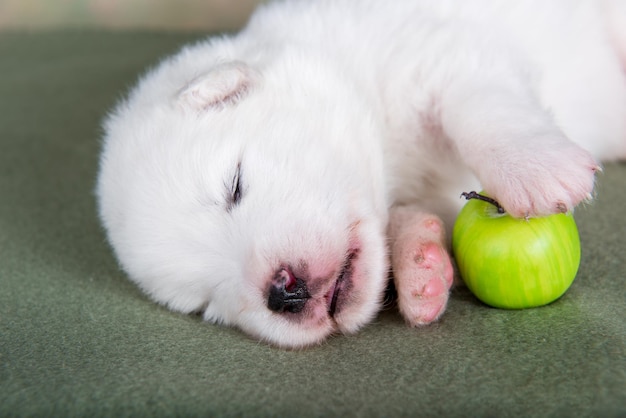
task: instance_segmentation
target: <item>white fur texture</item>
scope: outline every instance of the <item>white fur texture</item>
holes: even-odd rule
[[[481,188],[499,200],[508,212],[519,217],[538,216],[571,209],[591,195],[599,160],[626,158],[625,6],[623,1],[559,0],[393,0],[322,0],[282,2],[262,7],[240,34],[208,40],[188,47],[150,71],[108,117],[97,190],[101,218],[121,267],[151,298],[179,312],[201,312],[206,320],[237,326],[254,337],[288,348],[318,343],[334,332],[354,332],[374,318],[380,306],[388,275],[387,222],[395,207],[410,206],[418,215],[395,216],[425,238],[391,252],[395,269],[416,246],[415,268],[403,269],[418,289],[402,311],[411,324],[432,322],[445,310],[451,271],[439,220],[418,213],[437,214],[449,229],[461,205],[460,192]],[[267,307],[271,287],[285,285],[291,276],[305,281],[309,297],[298,312],[278,312]],[[434,262],[442,273],[432,276]],[[423,302],[431,294],[437,302]]]

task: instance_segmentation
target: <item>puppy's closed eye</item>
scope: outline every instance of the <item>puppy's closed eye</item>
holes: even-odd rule
[[[229,212],[240,203],[244,193],[242,181],[242,174],[241,161],[237,165],[235,172],[231,181],[227,188],[226,204],[226,208]]]

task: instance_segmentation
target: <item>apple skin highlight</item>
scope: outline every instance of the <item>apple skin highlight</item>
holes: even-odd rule
[[[460,274],[470,291],[485,304],[498,308],[513,309],[521,309],[542,306],[550,303],[561,297],[571,285],[577,273],[580,262],[581,252],[578,231],[572,213],[561,213],[539,218],[519,219],[502,212],[493,202],[481,200],[470,193],[465,205],[459,214],[454,226],[452,240],[453,251]]]

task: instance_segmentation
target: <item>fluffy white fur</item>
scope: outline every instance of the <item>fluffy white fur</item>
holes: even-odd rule
[[[380,307],[390,264],[394,267],[401,311],[409,323],[417,325],[436,320],[444,311],[453,275],[443,236],[461,205],[460,192],[481,188],[498,199],[508,212],[519,217],[538,216],[571,209],[591,195],[599,159],[626,158],[626,2],[579,0],[394,0],[322,0],[282,2],[262,7],[240,34],[207,40],[188,47],[150,71],[108,117],[97,190],[101,218],[122,268],[151,298],[179,312],[202,312],[205,319],[238,327],[255,337],[285,347],[299,347],[323,341],[332,332],[354,332],[373,318]],[[296,279],[306,284],[305,299],[285,302],[287,310],[269,309],[272,288],[293,287]]]

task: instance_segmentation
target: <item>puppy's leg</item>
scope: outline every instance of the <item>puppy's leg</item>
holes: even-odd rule
[[[546,215],[570,210],[583,200],[591,198],[598,164],[588,152],[569,140],[557,126],[550,113],[535,96],[529,79],[511,69],[490,75],[486,80],[481,73],[468,78],[461,78],[452,83],[442,99],[441,120],[443,129],[455,145],[461,158],[477,176],[484,190],[499,201],[506,211],[517,218]]]
[[[453,279],[453,268],[445,246],[444,228],[442,222],[437,216],[409,207],[398,207],[391,210],[390,216],[389,235],[391,242],[391,258],[394,280],[398,294],[398,303],[400,311],[405,319],[412,325],[416,326],[430,323],[439,318],[445,309]]]

